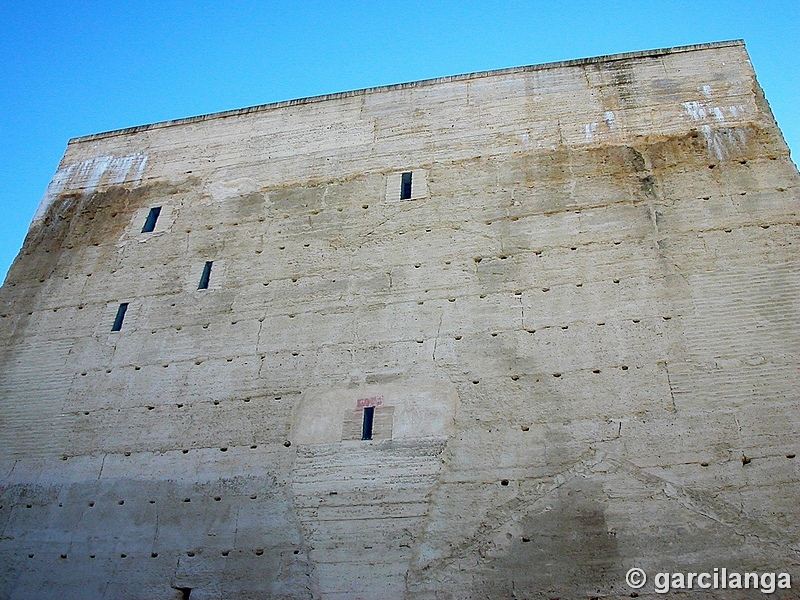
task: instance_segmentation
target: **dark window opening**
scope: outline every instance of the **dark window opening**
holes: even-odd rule
[[[142,229],[142,233],[153,232],[157,221],[161,211],[161,207],[155,207],[151,208],[144,225]]]
[[[407,172],[402,173],[401,192],[400,200],[411,199],[412,179],[412,172]]]
[[[118,309],[111,331],[113,332],[117,332],[121,330],[124,318],[128,307],[128,303],[121,303],[118,308]]]
[[[373,431],[374,411],[374,407],[366,407],[363,411],[362,440],[371,440],[372,438]]]
[[[212,265],[214,261],[206,261],[201,277],[198,287],[198,290],[204,289],[208,289]]]
[[[178,588],[178,589],[181,593],[181,600],[190,600],[192,589],[193,588],[183,587],[182,588]]]

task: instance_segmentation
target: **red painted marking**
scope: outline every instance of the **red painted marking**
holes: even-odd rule
[[[363,398],[357,400],[357,409],[361,409],[369,407],[376,407],[382,405],[383,400],[383,396],[375,396],[371,397]]]

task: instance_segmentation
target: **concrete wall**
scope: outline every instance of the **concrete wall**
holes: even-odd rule
[[[798,573],[799,426],[798,175],[739,41],[475,74],[289,102],[72,139],[0,294],[0,598],[389,598],[630,597],[623,575],[634,565],[649,571],[751,570]],[[374,409],[373,440],[360,440],[365,407]],[[402,201],[399,188],[403,172],[413,173],[413,197]],[[153,207],[162,207],[154,232],[141,233]],[[206,261],[213,261],[208,290],[197,290]],[[120,332],[111,329],[121,303],[129,305]],[[752,598],[711,589],[704,598]]]

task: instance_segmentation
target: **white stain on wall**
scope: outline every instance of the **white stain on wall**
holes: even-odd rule
[[[592,142],[598,138],[598,129],[600,122],[592,122],[584,125],[585,142]],[[615,116],[613,111],[605,111],[603,115],[603,121],[607,127],[608,131],[612,133],[616,131],[616,123]],[[599,135],[602,136],[602,133],[606,130],[602,130]]]
[[[112,185],[120,185],[127,182],[137,184],[141,179],[149,157],[143,153],[135,153],[120,157],[111,155],[97,156],[68,166],[60,169],[55,173],[47,189],[33,218],[34,222],[42,219],[49,208],[60,194],[66,191],[79,192],[86,194],[91,193],[101,184]]]
[[[701,123],[700,129],[705,139],[708,150],[709,156],[718,160],[724,160],[739,151],[746,143],[746,133],[731,124],[724,128],[716,128],[711,125],[719,126],[726,123],[726,119],[738,119],[745,116],[746,110],[743,105],[738,105],[725,107],[715,106],[704,102],[692,101],[683,103],[684,110],[691,120]],[[709,86],[703,86],[703,94],[710,99],[711,92]]]
[[[684,102],[683,104],[685,111],[690,117],[693,121],[701,121],[707,118],[708,113],[705,106],[700,102],[694,101],[689,102]]]
[[[719,122],[723,122],[726,117],[730,117],[737,118],[744,115],[746,111],[743,105],[724,107],[717,107],[710,104],[696,101],[683,102],[684,112],[694,121],[703,121],[712,118]]]
[[[707,145],[710,156],[715,157],[720,161],[725,159],[740,150],[743,150],[746,145],[746,135],[744,130],[740,129],[715,129],[708,125],[703,125],[701,129]]]

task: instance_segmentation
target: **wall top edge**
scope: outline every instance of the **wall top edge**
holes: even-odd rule
[[[112,137],[138,133],[150,130],[242,115],[281,108],[383,92],[429,86],[444,83],[552,69],[641,58],[651,58],[672,54],[736,46],[745,46],[744,39],[731,40],[622,53],[514,67],[433,78],[410,82],[386,85],[275,102],[260,105],[153,123],[71,138],[68,145]]]

